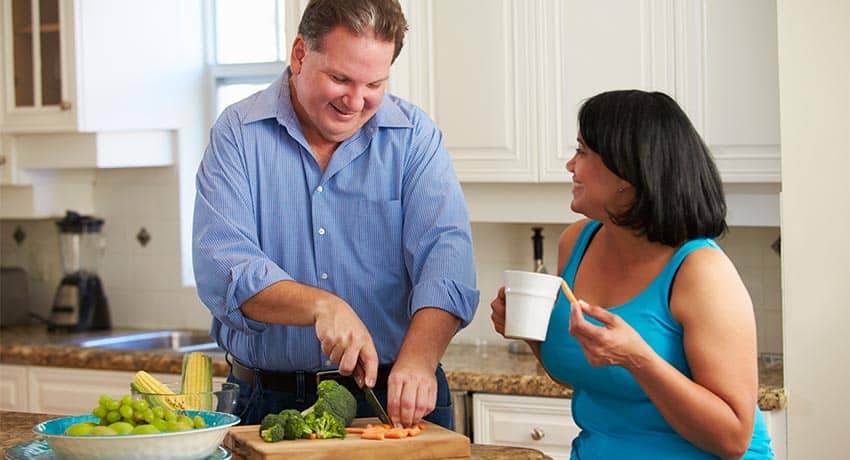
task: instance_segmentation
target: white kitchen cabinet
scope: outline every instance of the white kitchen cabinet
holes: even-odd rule
[[[412,25],[404,55],[394,67],[394,91],[425,108],[444,131],[446,145],[462,182],[531,183],[569,181],[564,166],[575,148],[577,111],[583,100],[605,90],[634,88],[665,91],[679,102],[711,147],[725,182],[779,183],[778,85],[775,0],[731,1],[614,0],[603,2],[591,0],[429,0],[404,3]]]
[[[0,364],[0,410],[17,411],[28,411],[28,397],[27,392],[28,388],[27,377],[27,366],[18,365]]]
[[[778,410],[766,411],[762,411],[771,440],[771,446],[775,455],[775,460],[787,460],[787,438],[786,434],[787,430],[786,410],[783,408]]]
[[[478,444],[492,444],[531,448],[536,449],[555,459],[569,459],[572,440],[578,435],[580,430],[573,420],[571,414],[570,399],[496,394],[474,393],[472,397],[473,415],[472,419],[474,442]]]

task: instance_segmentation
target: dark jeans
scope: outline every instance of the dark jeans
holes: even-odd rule
[[[263,389],[257,378],[253,386],[245,383],[230,374],[227,380],[240,385],[240,393],[236,406],[235,414],[241,418],[240,424],[247,425],[259,424],[264,416],[270,413],[277,413],[284,409],[292,408],[302,411],[314,404],[317,398],[316,393],[305,393],[303,398],[298,398],[295,393],[287,393]],[[454,418],[451,395],[446,377],[441,366],[438,366],[435,373],[438,388],[435,409],[423,419],[454,431]],[[354,396],[357,401],[357,417],[376,417],[362,392],[355,392]],[[387,393],[386,388],[376,388],[374,392],[386,409]]]

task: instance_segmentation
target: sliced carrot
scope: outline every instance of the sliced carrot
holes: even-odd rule
[[[363,433],[366,429],[367,428],[357,427],[347,427],[346,426],[345,431],[350,434],[359,434]]]
[[[384,440],[384,434],[386,434],[382,431],[366,431],[360,435],[361,439],[376,440]]]
[[[309,438],[310,440],[314,440],[317,439],[317,434],[315,433],[310,433]]]
[[[402,428],[394,428],[386,431],[385,436],[386,438],[399,439],[407,437],[409,433],[408,429]]]
[[[388,430],[394,428],[391,425],[387,424],[382,424],[383,428]]]
[[[414,427],[409,429],[409,436],[415,436],[421,433],[422,430],[418,427]]]
[[[420,423],[418,426],[419,429],[421,430],[425,430],[426,426],[424,423]]]

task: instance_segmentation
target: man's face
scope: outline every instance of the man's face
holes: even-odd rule
[[[343,26],[337,26],[325,37],[321,51],[311,49],[300,35],[293,44],[290,64],[294,88],[293,103],[308,142],[314,145],[327,143],[336,144],[350,137],[372,117],[381,103],[386,87],[394,51],[394,42],[377,39],[370,31],[359,37]]]

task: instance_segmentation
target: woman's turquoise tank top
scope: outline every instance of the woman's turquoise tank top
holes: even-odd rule
[[[576,340],[568,333],[570,308],[568,300],[560,293],[551,316],[546,339],[540,346],[542,364],[553,377],[573,387],[572,407],[573,417],[582,431],[572,444],[572,459],[710,459],[716,457],[696,447],[674,431],[631,375],[621,366],[591,367]],[[669,307],[669,294],[674,275],[687,255],[697,249],[705,247],[721,248],[711,239],[696,239],[688,242],[678,249],[672,258],[653,282],[639,294],[624,304],[608,309],[630,324],[658,354],[686,376],[692,378],[683,347],[682,327],[672,316]],[[590,221],[583,228],[561,275],[572,287],[581,260],[591,240],[601,225],[599,221]],[[757,407],[752,442],[743,459],[773,459],[773,454],[763,417]],[[588,317],[589,321],[599,324],[596,320]]]

